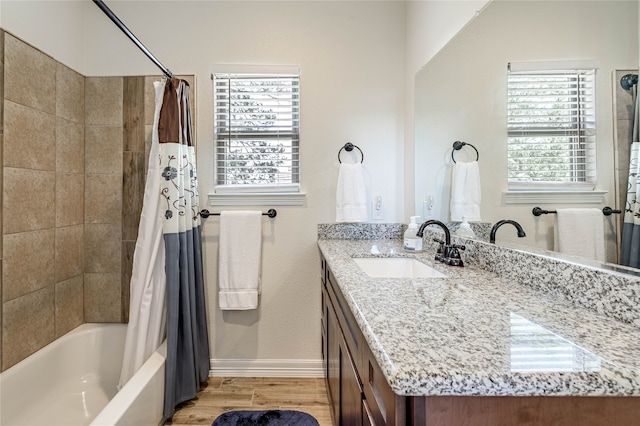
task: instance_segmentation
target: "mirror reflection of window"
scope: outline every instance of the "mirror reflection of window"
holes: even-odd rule
[[[510,361],[511,371],[518,372],[588,372],[601,370],[601,358],[582,348],[517,314],[510,313],[510,332],[511,340]]]
[[[567,69],[560,70],[512,71],[508,73],[508,144],[508,189],[566,190],[577,189],[582,190],[595,188],[596,170],[595,81],[595,69]]]

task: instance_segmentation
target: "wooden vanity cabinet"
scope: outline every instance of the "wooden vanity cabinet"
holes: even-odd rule
[[[334,425],[339,426],[359,426],[364,425],[389,426],[406,424],[404,407],[406,398],[395,395],[388,385],[355,320],[324,258],[322,258],[322,349],[327,389]]]
[[[511,426],[515,424],[531,426],[550,425],[619,426],[640,425],[640,397],[546,397],[532,396],[528,397],[446,396],[407,397],[396,395],[391,389],[364,338],[324,258],[322,258],[322,339],[326,383],[335,426],[369,425],[382,426],[423,426],[427,425],[450,426],[468,425],[481,426]]]

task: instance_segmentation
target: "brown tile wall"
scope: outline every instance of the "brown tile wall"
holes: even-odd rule
[[[124,82],[124,98],[123,111],[124,115],[123,188],[122,223],[122,259],[121,298],[123,320],[128,323],[128,314],[131,274],[134,250],[137,237],[139,220],[142,209],[142,202],[144,193],[146,176],[145,145],[145,77],[125,77]]]
[[[4,86],[4,43],[5,35],[4,31],[0,30],[0,164],[3,164],[4,140]],[[4,326],[3,315],[3,300],[2,258],[0,257],[0,371],[3,370],[2,366],[3,340],[3,330]],[[3,216],[2,212],[3,202],[3,196],[0,196],[0,231],[3,226]],[[4,255],[3,254],[3,238],[0,238],[0,256]],[[0,173],[0,188],[3,188],[3,173]]]
[[[0,366],[3,371],[84,322],[128,322],[129,284],[149,158],[154,108],[153,82],[159,77],[84,77],[11,35],[0,31],[0,125],[2,172],[0,179],[3,195],[0,199],[0,226],[2,230],[0,280]],[[194,77],[185,77],[193,87]]]
[[[83,255],[82,244],[84,232],[84,77],[8,33],[3,33],[1,42],[3,71],[2,92],[3,165],[2,182],[2,279],[0,287],[2,296],[1,369],[6,369],[75,327],[83,323]]]
[[[85,153],[84,268],[84,316],[86,322],[122,322],[121,295],[121,243],[123,184],[123,77],[86,77],[85,82]]]

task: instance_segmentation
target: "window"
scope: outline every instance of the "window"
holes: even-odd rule
[[[508,177],[509,189],[562,190],[585,190],[594,188],[596,176],[595,153],[595,92],[594,81],[595,69],[586,70],[534,71],[509,72],[508,77],[508,100],[507,104],[508,116]]]
[[[299,191],[299,74],[214,73],[214,128],[216,167],[216,192],[224,191],[239,192],[262,192]]]

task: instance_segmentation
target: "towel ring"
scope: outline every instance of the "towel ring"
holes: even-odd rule
[[[348,152],[351,152],[355,147],[360,152],[361,156],[361,163],[363,163],[363,153],[361,149],[357,146],[352,144],[351,142],[347,142],[339,151],[338,156],[339,163],[341,163],[340,157],[340,153],[344,150]]]
[[[458,150],[462,149],[462,147],[466,145],[471,147],[475,150],[476,154],[476,161],[480,160],[479,159],[479,153],[477,149],[472,144],[464,142],[459,141],[455,141],[453,144],[453,149],[451,155],[452,160],[455,164],[456,162],[454,156],[454,152]]]

